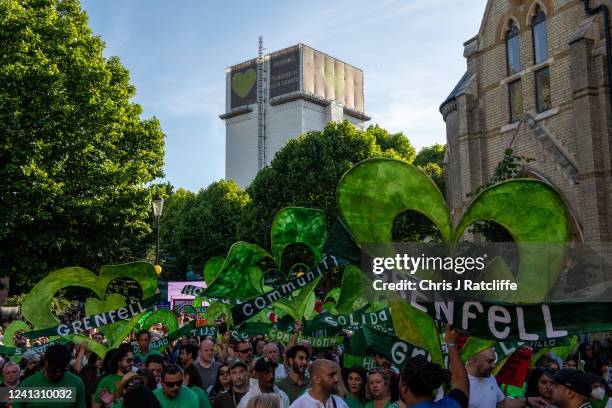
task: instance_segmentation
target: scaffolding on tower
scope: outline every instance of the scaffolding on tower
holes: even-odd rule
[[[258,116],[258,170],[262,170],[266,163],[266,138],[265,117],[266,103],[265,80],[266,74],[263,41],[263,37],[259,35],[259,48],[257,62],[257,102],[258,110],[257,108]]]

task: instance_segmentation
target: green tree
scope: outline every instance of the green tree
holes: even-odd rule
[[[55,268],[78,265],[96,270],[101,264],[123,262],[143,258],[151,241],[151,199],[156,189],[149,184],[163,174],[164,136],[157,118],[141,119],[142,108],[131,101],[136,89],[130,84],[128,71],[116,57],[103,58],[104,42],[90,31],[86,14],[81,10],[78,0],[4,0],[0,4],[0,209],[2,224],[0,231],[0,273],[14,277],[12,283],[24,288]]]
[[[366,130],[359,130],[345,120],[341,123],[330,122],[323,131],[309,132],[289,141],[275,156],[270,166],[261,170],[247,189],[252,201],[244,210],[239,232],[241,239],[258,244],[266,249],[270,249],[270,228],[276,212],[287,206],[297,206],[324,209],[329,228],[338,215],[335,196],[336,187],[341,176],[354,165],[368,158],[379,157],[391,157],[411,162],[415,157],[415,151],[406,137],[401,134],[391,134],[377,126],[371,126]]]
[[[162,265],[162,275],[164,279],[184,277],[185,272],[189,269],[189,260],[187,254],[182,249],[178,232],[178,226],[184,224],[183,220],[186,208],[192,207],[196,199],[196,194],[180,187],[178,190],[170,194],[164,203],[163,214],[160,220],[160,262]]]
[[[438,144],[434,144],[434,145],[422,148],[416,156],[413,164],[419,166],[424,166],[430,163],[435,163],[441,168],[444,157],[446,149],[445,145]]]
[[[209,259],[216,256],[226,256],[230,247],[237,239],[237,230],[241,214],[244,208],[250,201],[248,194],[242,190],[232,181],[221,180],[213,183],[193,196],[186,192],[177,199],[177,211],[176,222],[172,229],[174,237],[170,240],[177,255],[168,252],[167,256],[170,261],[176,256],[182,264],[176,265],[188,269],[175,272],[184,274],[187,270],[191,270],[196,273],[202,273],[205,262]]]

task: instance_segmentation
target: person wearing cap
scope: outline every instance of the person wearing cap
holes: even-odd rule
[[[274,384],[275,376],[276,365],[278,364],[267,358],[264,357],[257,360],[254,368],[257,378],[257,384],[251,384],[250,388],[246,395],[241,400],[237,407],[238,408],[246,408],[250,399],[257,395],[269,393],[277,394],[281,401],[281,408],[288,408],[290,404],[289,398],[286,393],[279,388]]]
[[[591,381],[585,373],[572,369],[562,369],[554,375],[554,382],[552,398],[554,404],[560,408],[590,408],[591,405],[589,400],[592,392]]]
[[[75,398],[74,402],[61,402],[52,403],[48,401],[41,400],[29,402],[12,402],[12,407],[17,408],[24,408],[45,407],[49,408],[58,407],[67,407],[86,408],[86,402],[85,387],[82,380],[77,376],[67,371],[68,366],[71,359],[71,353],[65,345],[56,344],[49,347],[46,351],[43,366],[43,370],[36,373],[21,382],[19,388],[52,388],[73,389]]]
[[[229,361],[229,371],[231,382],[231,386],[228,391],[217,395],[213,403],[213,408],[236,408],[249,389],[249,385],[247,372],[248,368],[246,363],[239,359],[234,359]]]
[[[471,357],[467,362],[466,367],[470,384],[469,389],[469,408],[489,408],[493,407],[510,408],[522,408],[528,406],[541,408],[548,407],[548,403],[542,397],[526,397],[515,399],[507,398],[501,390],[494,377],[491,375],[496,364],[496,356],[493,348],[488,348]]]
[[[291,403],[292,403],[305,392],[310,385],[310,380],[306,376],[306,371],[308,368],[309,357],[310,357],[308,349],[301,345],[296,345],[287,350],[286,355],[287,362],[290,369],[286,377],[285,377],[277,383],[277,386],[287,394]]]

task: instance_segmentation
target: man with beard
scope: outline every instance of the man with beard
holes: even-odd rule
[[[552,397],[554,404],[560,408],[591,408],[589,400],[592,392],[591,381],[587,374],[573,369],[562,369],[554,375],[554,381]]]
[[[247,371],[248,367],[241,359],[233,359],[229,365],[229,372],[232,385],[229,391],[218,394],[215,399],[213,404],[213,408],[236,408],[245,394],[249,391],[249,385]]]
[[[111,373],[101,379],[93,396],[92,408],[101,408],[105,406],[104,400],[110,399],[111,403],[120,398],[121,396],[118,391],[118,389],[124,375],[128,373],[132,370],[134,359],[134,354],[131,346],[128,345],[120,346],[114,354],[111,361]],[[108,394],[112,395],[112,399],[108,398]]]
[[[274,384],[276,364],[270,360],[264,357],[257,360],[254,367],[257,379],[257,383],[252,384],[249,391],[247,393],[240,401],[237,408],[246,408],[250,400],[254,397],[261,394],[276,394],[279,398],[281,402],[281,408],[288,408],[290,404],[289,399],[286,393],[276,386]]]
[[[291,404],[290,408],[320,408],[322,404],[324,408],[348,408],[347,404],[339,397],[332,394],[335,392],[339,382],[339,375],[336,364],[330,360],[318,359],[313,362],[310,368],[311,380],[312,386],[309,391],[304,393]]]
[[[307,348],[301,345],[296,345],[287,350],[286,355],[289,371],[286,377],[281,380],[276,385],[287,394],[291,403],[301,396],[310,385],[310,381],[305,376],[310,355]]]
[[[496,381],[491,375],[496,363],[496,356],[493,348],[488,348],[470,358],[466,366],[470,383],[469,392],[469,408],[489,408],[493,407],[514,408],[522,408],[529,405],[529,406],[541,408],[548,407],[546,401],[540,397],[525,397],[518,399],[510,399],[505,396],[499,387]]]
[[[56,344],[51,346],[46,350],[43,365],[43,370],[37,372],[26,379],[20,384],[20,389],[25,388],[39,389],[46,388],[67,389],[71,388],[74,390],[75,402],[53,402],[42,400],[27,402],[12,402],[12,407],[17,408],[52,407],[54,406],[86,408],[86,400],[85,387],[83,381],[75,375],[67,371],[68,366],[71,359],[71,354],[67,347],[63,345]]]
[[[186,386],[183,385],[183,374],[181,369],[178,365],[171,364],[164,368],[161,375],[162,387],[155,390],[154,393],[163,408],[199,408],[199,399],[197,394]]]

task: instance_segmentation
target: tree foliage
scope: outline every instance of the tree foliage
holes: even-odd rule
[[[324,210],[329,228],[338,215],[335,196],[336,187],[341,176],[354,165],[368,158],[377,157],[387,157],[405,160],[411,163],[415,156],[415,150],[406,137],[401,134],[391,134],[377,126],[371,126],[366,130],[359,130],[345,120],[341,123],[332,122],[328,124],[323,131],[311,131],[291,140],[276,154],[269,167],[262,169],[247,189],[252,201],[245,209],[240,225],[239,235],[243,239],[268,249],[270,245],[270,226],[277,211],[288,206],[310,207]]]
[[[195,194],[180,188],[166,200],[160,231],[163,252],[162,263],[164,270],[163,275],[165,279],[174,278],[184,279],[184,273],[189,270],[199,274],[203,272],[203,266],[208,259],[217,256],[226,256],[229,248],[237,239],[237,231],[241,213],[244,208],[250,200],[249,196],[232,181],[221,180],[213,183]]]
[[[142,108],[131,101],[136,89],[130,84],[128,71],[116,57],[103,58],[103,41],[92,34],[78,0],[4,0],[0,5],[0,209],[3,218],[0,233],[0,273],[14,277],[20,286],[27,286],[55,268],[78,265],[95,270],[103,263],[118,263],[143,258],[147,245],[151,243],[150,204],[155,189],[147,185],[163,174],[164,135],[156,118],[141,119]]]

